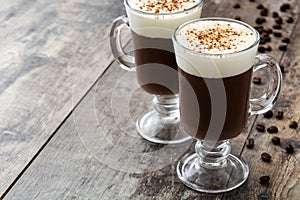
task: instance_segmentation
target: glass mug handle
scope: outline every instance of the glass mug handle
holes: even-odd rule
[[[278,97],[281,88],[282,80],[282,74],[279,65],[274,58],[268,55],[264,54],[260,54],[255,57],[254,68],[253,67],[254,72],[264,68],[269,68],[271,75],[270,79],[271,77],[270,83],[269,83],[267,92],[263,95],[261,97],[257,98],[250,99],[250,113],[251,115],[256,114],[261,114],[266,112],[272,108],[276,101]]]
[[[114,58],[119,63],[122,68],[126,70],[131,71],[135,70],[135,66],[134,57],[130,55],[125,52],[122,46],[121,39],[121,31],[124,29],[130,30],[129,22],[127,17],[125,16],[120,16],[114,20],[110,31],[110,44]]]

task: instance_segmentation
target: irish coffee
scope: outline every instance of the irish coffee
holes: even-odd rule
[[[254,60],[257,47],[248,48],[252,44],[257,45],[255,32],[243,25],[232,22],[215,21],[199,21],[189,24],[176,32],[175,38],[179,44],[174,45],[180,74],[179,81],[181,123],[186,131],[191,135],[199,139],[205,139],[207,133],[211,134],[209,128],[220,126],[217,140],[223,140],[233,138],[240,134],[247,121],[249,112],[249,95],[252,73],[252,67]],[[224,109],[213,109],[223,104]],[[225,117],[213,118],[213,114],[216,116],[223,116]],[[214,91],[214,96],[211,95]],[[192,101],[193,98],[197,100]]]
[[[273,58],[267,55],[256,55],[259,39],[259,34],[254,28],[243,22],[231,19],[221,18],[204,18],[188,22],[178,27],[173,35],[173,42],[179,74],[179,87],[181,122],[187,133],[196,138],[195,153],[190,153],[182,157],[177,166],[177,173],[180,180],[187,186],[197,191],[209,193],[220,193],[229,191],[236,188],[245,182],[249,174],[249,168],[242,158],[230,154],[231,147],[229,139],[238,136],[246,124],[248,115],[255,114],[260,114],[272,108],[278,96],[282,79],[279,65]],[[258,99],[250,99],[250,89],[252,74],[261,69],[268,69],[270,73],[270,80],[267,85],[267,91]]]
[[[172,34],[177,27],[187,21],[200,18],[202,7],[202,0],[124,0],[127,16],[122,16],[118,18],[113,22],[110,34],[110,39],[113,55],[122,68],[128,70],[135,70],[139,85],[147,92],[153,96],[153,110],[146,113],[137,119],[136,126],[137,130],[142,137],[151,142],[162,144],[176,144],[190,140],[190,136],[179,130],[180,121],[179,110],[179,99],[178,94],[179,90],[177,65],[172,42]],[[130,55],[125,52],[121,43],[121,36],[123,28],[131,31],[133,46],[133,50],[134,56]]]

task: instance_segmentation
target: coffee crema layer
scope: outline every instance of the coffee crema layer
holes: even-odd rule
[[[188,21],[195,19],[200,18],[202,7],[202,0],[125,0],[126,12],[130,22],[130,26],[133,31],[138,34],[146,37],[161,38],[171,38],[174,30],[176,28],[180,25]]]
[[[242,23],[236,21],[208,20],[200,20],[181,26],[174,36],[174,46],[177,62],[181,69],[190,74],[201,77],[214,78],[220,78],[234,76],[242,73],[248,70],[252,67],[257,50],[259,35],[254,29],[247,26]]]

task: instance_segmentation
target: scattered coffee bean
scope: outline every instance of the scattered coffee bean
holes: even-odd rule
[[[262,17],[258,17],[256,20],[256,24],[262,24],[266,22],[266,19]]]
[[[290,154],[294,153],[294,146],[290,144],[288,144],[285,149],[288,154]]]
[[[270,162],[271,160],[271,155],[267,154],[269,153],[263,152],[261,155],[261,159],[266,162]]]
[[[270,176],[262,176],[258,179],[260,179],[260,183],[263,184],[269,184],[270,178]]]
[[[259,42],[259,44],[263,45],[264,44],[266,43],[265,39],[262,37]],[[264,53],[265,51],[265,49],[264,48],[260,49],[258,47],[258,51],[261,53]]]
[[[291,9],[291,5],[287,3],[285,3],[280,6],[280,11],[284,12],[289,9]]]
[[[233,8],[238,9],[240,8],[240,4],[239,3],[235,3],[233,6]]]
[[[269,35],[267,32],[266,33],[264,29],[263,32],[260,36],[264,38],[264,37],[268,37]]]
[[[258,48],[258,52],[263,53],[265,52],[265,47],[263,46],[259,46]],[[265,44],[265,42],[266,41],[262,40],[261,39],[260,44]]]
[[[275,126],[271,126],[267,128],[267,132],[271,134],[276,133],[278,132],[278,128]]]
[[[281,30],[282,28],[283,27],[279,24],[276,24],[272,26],[273,28],[277,30]]]
[[[261,78],[259,77],[253,77],[252,83],[253,82],[255,84],[261,84]]]
[[[279,47],[279,50],[284,51],[288,50],[287,49],[287,45],[279,45],[278,49]]]
[[[264,6],[261,4],[259,4],[259,6],[258,4],[256,8],[259,9],[264,9]]]
[[[280,11],[284,12],[292,7],[289,5],[291,4],[285,3],[280,6]]]
[[[283,21],[281,17],[277,17],[275,20],[276,23],[279,24],[283,24]]]
[[[290,39],[286,37],[281,40],[283,43],[288,43],[286,44],[290,43]]]
[[[271,140],[274,145],[280,145],[280,138],[275,136],[274,137],[273,136]]]
[[[261,124],[256,124],[256,130],[260,132],[265,132],[265,126]]]
[[[270,45],[266,45],[268,46],[265,46],[266,51],[271,52],[272,51],[272,47]]]
[[[275,37],[281,37],[282,35],[282,33],[277,31],[274,31],[273,34]]]
[[[266,50],[264,46],[259,46],[258,48],[258,52],[263,53],[265,53]],[[261,39],[260,45],[261,44],[265,44],[265,40]]]
[[[255,0],[248,0],[251,2],[255,2]]]
[[[291,17],[290,17],[285,21],[288,23],[293,23],[294,21],[295,20]]]
[[[264,28],[264,32],[269,33],[267,34],[272,34],[273,32],[274,31],[270,28],[266,28],[265,30]]]
[[[296,129],[298,127],[298,123],[296,121],[292,121],[291,123],[290,121],[289,127],[293,129]]]
[[[267,36],[263,38],[265,42],[270,42],[271,41],[271,37]]]
[[[268,10],[269,9],[265,8],[261,10],[260,15],[263,16],[267,16],[268,14]]]
[[[260,25],[258,26],[253,27],[261,34],[263,33],[264,27]]]
[[[272,15],[273,18],[275,18],[279,17],[279,14],[277,12],[273,12]]]
[[[277,111],[275,117],[278,119],[282,119],[283,117],[283,111]]]
[[[266,118],[272,118],[273,117],[273,113],[272,110],[270,110],[268,111],[262,115]]]
[[[235,19],[241,21],[241,17],[239,16],[235,16]]]
[[[254,139],[253,138],[249,138],[246,143],[246,147],[249,149],[253,148],[254,146]]]

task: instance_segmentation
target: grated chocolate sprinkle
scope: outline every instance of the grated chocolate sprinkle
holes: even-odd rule
[[[141,11],[158,14],[161,13],[170,13],[178,11],[183,11],[188,9],[194,5],[195,5],[196,2],[200,2],[196,0],[136,0],[134,1],[132,0],[132,5],[134,5],[140,9]]]

